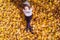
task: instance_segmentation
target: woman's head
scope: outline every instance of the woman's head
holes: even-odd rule
[[[30,3],[26,0],[23,4],[24,9],[30,9]]]
[[[31,9],[29,8],[31,7],[26,4],[24,4],[24,9],[26,10]]]

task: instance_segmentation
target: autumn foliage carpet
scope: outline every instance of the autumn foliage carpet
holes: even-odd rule
[[[24,14],[22,11],[23,6],[22,8],[23,5],[21,4],[25,1],[21,0],[0,0],[0,40],[60,40],[60,0],[29,0],[29,1],[32,7],[33,6],[34,7],[32,21],[31,19],[31,23],[30,23],[33,28],[33,30],[34,34],[29,33],[31,32],[27,32],[24,30],[26,27],[26,22]]]

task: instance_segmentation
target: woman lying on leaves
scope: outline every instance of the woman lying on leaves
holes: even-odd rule
[[[33,14],[32,13],[33,7],[30,7],[30,5],[28,1],[26,1],[22,4],[24,5],[23,11],[25,15],[26,23],[27,21],[26,31],[28,32],[29,29],[32,34],[34,33],[32,32],[33,30],[31,26],[30,27],[30,22],[32,18]]]

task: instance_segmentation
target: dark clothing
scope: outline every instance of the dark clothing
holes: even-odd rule
[[[32,27],[30,26],[30,22],[31,20],[33,15],[29,16],[25,16],[25,17],[27,24],[26,30],[27,32],[29,28],[30,32],[32,32]]]
[[[26,22],[27,22],[27,26],[30,27],[30,22],[32,18],[32,14],[31,16],[25,16]]]

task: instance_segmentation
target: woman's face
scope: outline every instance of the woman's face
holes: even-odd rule
[[[25,6],[25,10],[29,10],[29,7]]]

